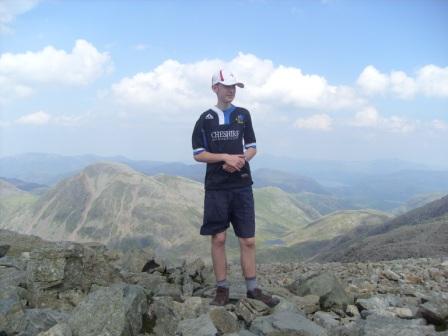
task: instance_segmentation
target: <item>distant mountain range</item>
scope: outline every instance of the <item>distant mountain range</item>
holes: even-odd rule
[[[390,212],[402,212],[430,201],[437,195],[448,194],[448,170],[435,170],[428,166],[397,160],[381,160],[365,162],[352,162],[305,160],[272,157],[267,155],[258,155],[251,164],[256,187],[274,186],[294,195],[299,202],[309,205],[323,215],[339,210],[370,208]],[[170,163],[154,161],[131,160],[123,156],[103,157],[95,155],[67,156],[49,154],[31,153],[20,155],[0,158],[0,176],[23,190],[29,190],[37,194],[41,194],[62,179],[78,173],[88,165],[98,162],[117,162],[125,164],[135,170],[150,176],[161,174],[183,177],[203,183],[205,164],[188,164],[177,162]],[[409,202],[417,197],[421,197],[421,202]],[[35,189],[29,189],[36,184],[40,185]],[[433,195],[426,198],[421,195]]]
[[[2,200],[0,227],[30,234],[34,234],[50,240],[96,241],[125,249],[132,246],[151,246],[159,253],[168,256],[182,254],[186,256],[209,256],[209,240],[199,235],[199,228],[202,223],[203,195],[203,185],[198,182],[177,176],[160,175],[148,176],[120,163],[103,162],[88,166],[78,173],[61,181],[40,197],[20,190],[8,182],[2,182]],[[304,226],[321,215],[309,206],[302,204],[289,194],[279,188],[267,187],[256,189],[254,194],[257,208],[257,240],[261,246],[271,244],[272,237],[282,236]],[[237,240],[230,237],[229,246],[238,247]]]
[[[409,258],[448,256],[448,195],[394,218],[388,219],[372,225],[356,225],[349,231],[343,234],[336,235],[331,239],[324,239],[317,235],[311,239],[284,247],[273,248],[262,251],[262,257],[268,261],[282,260],[295,261],[312,261],[329,262],[333,261],[344,262],[353,262],[358,261],[362,262]],[[333,226],[335,222],[331,217],[340,215],[334,212],[325,219]],[[312,223],[308,227],[316,224]]]

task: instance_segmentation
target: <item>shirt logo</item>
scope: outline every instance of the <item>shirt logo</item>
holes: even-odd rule
[[[240,114],[240,115],[237,116],[236,121],[238,124],[243,124],[244,122],[244,116]]]
[[[205,119],[214,119],[213,115],[211,115],[210,113],[206,115]]]
[[[228,130],[224,131],[217,131],[211,132],[211,135],[212,141],[221,141],[238,140],[239,138],[240,133],[239,130]]]

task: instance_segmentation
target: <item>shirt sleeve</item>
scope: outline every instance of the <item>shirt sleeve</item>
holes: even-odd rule
[[[196,155],[206,150],[205,138],[205,134],[203,128],[202,118],[199,118],[195,125],[192,136],[192,141],[193,155]]]
[[[256,148],[256,139],[255,134],[253,129],[251,117],[249,112],[247,112],[247,115],[245,119],[244,132],[244,145],[245,149],[251,148]]]

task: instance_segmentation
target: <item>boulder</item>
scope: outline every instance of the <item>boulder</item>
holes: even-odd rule
[[[345,290],[333,273],[325,272],[320,274],[314,275],[303,281],[299,279],[287,287],[290,291],[299,296],[311,295],[318,295],[321,308],[324,310],[329,310],[334,308],[345,309],[347,305],[352,304],[353,300]]]
[[[258,317],[253,321],[249,330],[257,335],[275,336],[286,335],[296,335],[319,336],[327,336],[328,334],[326,330],[299,314],[288,312],[282,312],[267,316]]]
[[[108,335],[127,336],[136,335],[141,331],[143,324],[143,316],[147,311],[147,298],[144,290],[141,286],[122,284],[116,284],[110,287],[100,288],[89,294],[73,311],[68,321],[70,327],[74,336],[83,336]]]
[[[218,331],[210,318],[209,314],[204,314],[194,319],[188,319],[180,321],[175,335],[182,336],[212,336],[217,335]]]

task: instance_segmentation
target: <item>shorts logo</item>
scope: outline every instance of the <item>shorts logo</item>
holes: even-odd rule
[[[205,119],[214,119],[213,115],[211,115],[210,113],[206,115]]]

